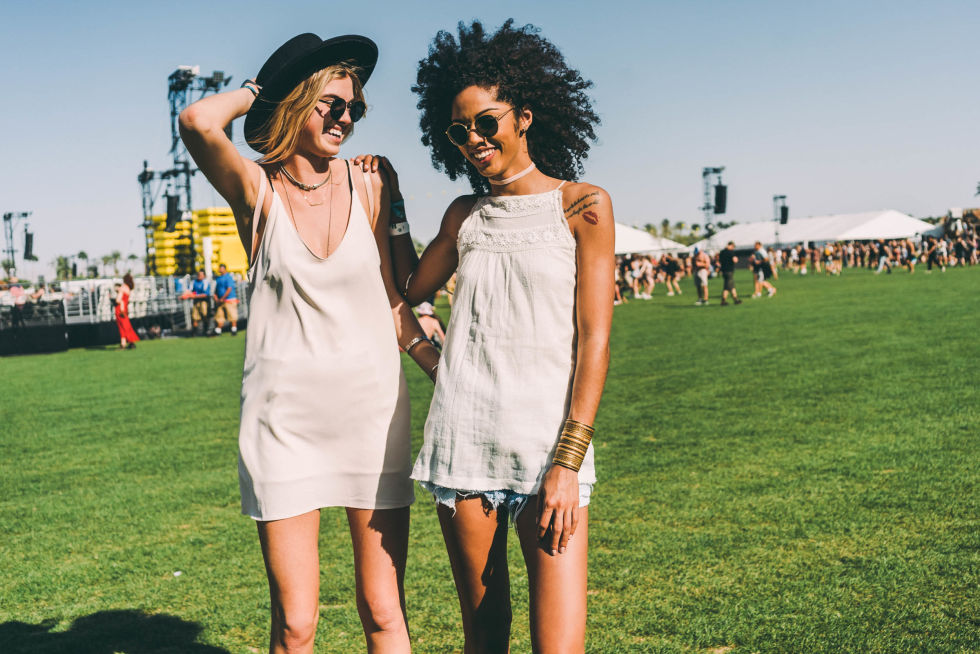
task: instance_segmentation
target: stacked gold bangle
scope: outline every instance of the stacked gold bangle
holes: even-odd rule
[[[553,463],[569,469],[578,472],[583,462],[594,433],[593,427],[571,419],[566,419],[553,459]]]

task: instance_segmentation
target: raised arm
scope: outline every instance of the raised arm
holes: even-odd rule
[[[412,307],[420,304],[445,285],[455,271],[458,263],[456,240],[460,226],[476,200],[473,196],[463,196],[455,200],[446,211],[438,235],[428,246],[420,259],[415,249],[413,240],[409,232],[404,200],[400,192],[397,173],[388,159],[380,155],[361,155],[351,160],[366,170],[377,171],[384,180],[389,192],[389,237],[389,248],[395,285]]]
[[[379,252],[381,273],[391,309],[395,327],[397,341],[400,347],[405,350],[421,369],[434,380],[440,356],[438,349],[427,339],[411,308],[395,286],[389,246],[390,192],[381,175],[376,172],[368,173],[374,195],[371,203],[365,202],[367,190],[362,174],[354,175],[356,193],[361,193],[363,206],[374,206],[374,216],[371,216],[373,230]]]
[[[221,196],[228,202],[234,213],[240,238],[251,262],[253,253],[252,234],[254,229],[251,224],[261,171],[258,164],[240,155],[234,145],[225,133],[225,127],[235,119],[246,114],[256,96],[247,87],[235,90],[208,96],[190,105],[180,114],[179,123],[181,137],[194,161]]]
[[[397,288],[403,291],[407,288],[408,281],[418,268],[419,260],[409,228],[404,200],[399,188],[397,172],[386,157],[378,157],[382,175],[385,179],[390,192],[389,245],[395,283]]]

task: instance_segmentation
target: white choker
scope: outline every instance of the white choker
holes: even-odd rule
[[[529,166],[520,172],[510,177],[500,180],[495,180],[491,178],[488,178],[489,183],[494,186],[504,186],[516,181],[530,173],[536,167],[533,161]]]

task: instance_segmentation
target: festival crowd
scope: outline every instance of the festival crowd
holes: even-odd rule
[[[980,240],[976,223],[959,221],[953,224],[944,236],[921,236],[899,239],[799,244],[782,248],[763,248],[759,242],[748,255],[743,251],[736,256],[733,242],[713,254],[696,249],[690,255],[665,253],[660,256],[641,254],[617,256],[615,305],[627,302],[628,298],[650,300],[657,284],[665,285],[667,297],[681,294],[679,279],[690,276],[694,281],[699,305],[707,304],[707,279],[721,275],[724,279],[721,304],[727,304],[730,293],[735,304],[739,303],[732,279],[736,263],[751,268],[755,281],[754,297],[761,297],[764,290],[770,298],[776,291],[770,280],[778,279],[779,270],[801,275],[815,274],[840,275],[845,268],[864,268],[879,273],[891,274],[894,269],[905,269],[913,275],[917,266],[925,266],[927,274],[935,270],[945,272],[948,267],[977,265],[980,261]]]

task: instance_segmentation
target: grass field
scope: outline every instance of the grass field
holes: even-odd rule
[[[598,482],[591,511],[589,652],[822,652],[899,653],[980,652],[980,430],[978,344],[980,269],[879,276],[848,270],[842,278],[783,278],[775,299],[746,300],[740,307],[696,307],[690,282],[683,296],[617,306],[612,341],[613,363],[596,427]],[[264,573],[253,522],[239,514],[235,456],[243,338],[149,341],[130,353],[99,349],[0,360],[3,393],[0,426],[0,652],[7,654],[264,653],[269,608]],[[455,593],[432,502],[419,491],[413,517],[407,589],[415,652],[459,651],[462,644]],[[342,510],[324,510],[321,538],[322,586],[317,652],[364,651],[354,601],[349,537]],[[525,583],[516,538],[510,542],[515,615],[512,651],[529,652]],[[408,363],[416,451],[432,385]],[[748,297],[748,275],[740,272],[743,295]]]

